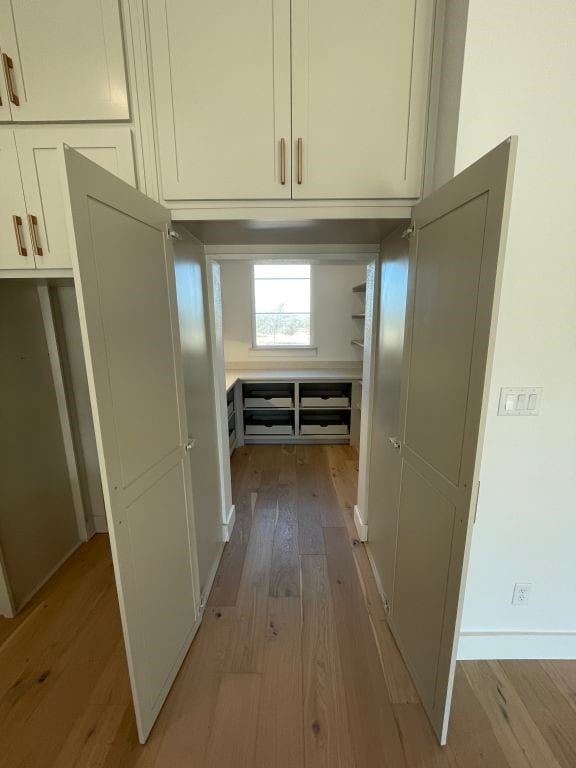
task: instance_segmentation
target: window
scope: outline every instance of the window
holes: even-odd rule
[[[311,345],[311,265],[254,265],[253,274],[254,315],[253,320],[253,347],[305,347]]]

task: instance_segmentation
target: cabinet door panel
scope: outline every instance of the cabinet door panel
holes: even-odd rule
[[[13,82],[20,104],[12,106],[12,118],[16,121],[116,120],[129,118],[129,112],[119,4],[117,0],[59,0],[55,3],[44,0],[0,0],[0,46],[14,61]]]
[[[0,269],[29,269],[35,266],[34,257],[31,251],[26,228],[26,210],[20,175],[13,130],[2,130],[0,136]],[[19,216],[22,224],[19,228],[22,244],[26,251],[26,256],[19,253],[14,224],[13,216]]]
[[[427,107],[434,6],[434,0],[361,0],[351,3],[346,0],[292,0],[293,144],[302,138],[302,183],[293,182],[293,198],[414,198],[420,196]]]
[[[46,128],[32,130],[22,128],[15,131],[23,185],[28,213],[36,216],[38,221],[36,229],[38,244],[42,250],[42,256],[36,255],[36,265],[40,268],[66,268],[72,266],[65,218],[57,148],[62,142],[77,150],[85,156],[129,183],[135,185],[134,166],[130,128],[93,128]]]
[[[245,0],[241,4],[233,0],[148,0],[155,94],[155,103],[163,195],[165,200],[190,199],[249,199],[290,198],[290,0]],[[281,139],[286,141],[286,183],[281,183]]]

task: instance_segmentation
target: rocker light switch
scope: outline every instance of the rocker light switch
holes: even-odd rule
[[[514,416],[533,416],[538,415],[539,411],[542,392],[542,388],[501,388],[498,412],[499,415]]]

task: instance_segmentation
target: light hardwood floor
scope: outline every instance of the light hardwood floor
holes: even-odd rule
[[[356,493],[357,458],[354,449],[342,446],[286,447],[253,446],[236,451],[232,461],[237,520],[231,543],[227,544],[201,628],[146,747],[137,744],[108,543],[102,535],[80,548],[19,617],[12,621],[0,619],[0,766],[12,768],[181,768],[294,768],[316,766],[335,768],[570,768],[576,767],[576,662],[470,662],[459,664],[448,747],[439,748],[389,631],[364,547],[353,538],[352,509]]]

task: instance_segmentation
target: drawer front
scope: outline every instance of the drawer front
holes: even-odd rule
[[[268,425],[264,424],[245,425],[245,435],[293,435],[293,427],[288,424],[272,424]]]
[[[246,408],[291,408],[293,405],[293,400],[289,397],[245,397],[244,404]]]
[[[319,396],[303,396],[301,399],[301,407],[350,407],[350,401],[348,397],[344,396],[339,397],[335,396],[327,396],[323,397]]]
[[[326,435],[349,435],[348,425],[344,424],[330,424],[326,425],[316,424],[302,424],[300,431],[301,435],[321,436]]]

